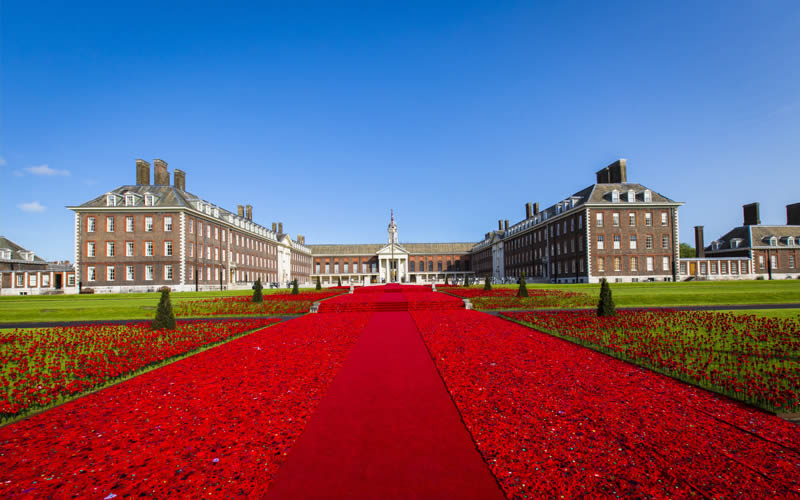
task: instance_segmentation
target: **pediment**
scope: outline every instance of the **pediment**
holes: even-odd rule
[[[395,256],[402,255],[408,255],[409,252],[399,245],[394,244],[390,244],[385,246],[379,250],[378,249],[377,255],[384,256],[391,256],[393,253]]]

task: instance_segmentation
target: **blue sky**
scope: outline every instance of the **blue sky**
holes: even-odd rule
[[[379,242],[385,240],[389,209],[395,209],[401,242],[477,241],[501,219],[521,220],[528,200],[547,206],[594,182],[594,171],[621,157],[628,159],[628,178],[687,204],[680,211],[681,241],[693,242],[692,226],[704,224],[707,241],[741,223],[741,204],[759,200],[764,223],[785,223],[785,204],[800,202],[800,3],[795,1],[713,2],[289,2],[264,3],[222,2],[2,2],[0,17],[0,233],[49,259],[73,259],[72,213],[66,209],[135,179],[135,158],[160,158],[187,172],[187,190],[223,207],[252,203],[256,222],[282,221],[290,234],[305,234],[309,243]]]

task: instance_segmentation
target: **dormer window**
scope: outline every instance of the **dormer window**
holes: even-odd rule
[[[112,207],[117,205],[117,199],[116,195],[112,194],[108,194],[106,200],[106,205],[108,206],[112,206]]]
[[[219,210],[216,206],[213,211],[214,215],[214,217],[219,217]]]
[[[644,202],[648,203],[651,202],[652,202],[652,192],[648,189],[647,188],[644,192]]]
[[[775,236],[773,236],[769,238],[769,246],[777,246],[778,240],[779,239]]]
[[[722,244],[722,242],[718,241],[713,241],[711,245],[713,250],[718,250],[721,248]]]
[[[730,242],[731,248],[739,248],[740,245],[742,241],[742,239],[738,238],[733,238],[735,239],[731,239]]]
[[[789,236],[788,238],[787,236],[786,242],[787,246],[794,246],[795,244],[795,238],[791,236]]]
[[[197,205],[197,210],[201,212],[205,211],[204,210],[204,203],[202,202],[198,202]]]
[[[125,206],[134,206],[135,204],[135,197],[131,194],[126,194],[125,199]]]
[[[144,198],[145,200],[145,206],[154,206],[155,204],[155,196],[152,194],[147,193],[149,194],[145,194]]]
[[[611,201],[614,203],[618,203],[620,200],[620,192],[616,189],[611,192]]]
[[[11,250],[9,249],[0,249],[0,259],[9,260],[10,260],[11,256]]]
[[[627,201],[630,202],[635,202],[636,200],[636,195],[634,190],[628,190],[627,195]]]
[[[20,254],[24,260],[28,261],[32,261],[34,260],[34,256],[33,252],[27,251],[23,252],[20,252]]]

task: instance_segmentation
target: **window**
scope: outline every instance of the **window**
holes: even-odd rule
[[[126,232],[134,232],[134,217],[132,216],[127,216],[126,219]]]
[[[149,281],[153,280],[153,265],[145,265],[145,280]]]
[[[636,200],[636,195],[634,190],[628,190],[627,197],[627,201],[630,202],[635,202]]]
[[[171,216],[165,216],[163,220],[164,224],[164,231],[167,232],[171,232],[173,227],[173,223],[172,218]]]
[[[109,232],[114,232],[115,230],[115,221],[113,216],[111,216],[106,218],[106,231]]]
[[[662,249],[669,249],[669,236],[667,235],[662,235]]]
[[[758,258],[759,269],[765,269],[765,259],[763,255],[759,255]]]
[[[106,280],[109,281],[114,281],[115,279],[115,267],[113,266],[108,266],[106,269],[107,273]]]
[[[599,257],[597,260],[597,268],[598,272],[602,273],[605,271],[604,267],[604,259],[603,257]]]
[[[646,213],[645,214],[645,226],[652,226],[652,213],[648,212]]]
[[[705,262],[701,262],[700,265],[700,274],[704,274],[703,275],[707,274],[707,263]]]
[[[219,260],[219,249],[220,248],[216,247],[214,249],[214,260]],[[260,258],[258,258],[259,262],[260,263],[262,259]],[[170,241],[170,245],[171,247],[171,243]]]
[[[206,246],[206,259],[211,260],[211,246]],[[251,256],[247,255],[247,265],[250,265],[250,257]]]
[[[618,213],[613,213],[612,216],[612,223],[614,227],[619,227],[620,223],[620,214]]]
[[[194,233],[194,219],[189,219],[189,233]]]
[[[325,262],[325,272],[326,274],[330,274],[330,263]]]
[[[134,256],[134,242],[130,241],[129,241],[127,242],[126,243],[126,257],[130,257]]]
[[[167,256],[172,256],[173,254],[173,245],[172,241],[165,241],[164,244],[164,255]]]
[[[211,237],[211,228],[210,224],[206,223],[205,228],[206,226],[206,237],[210,239]],[[248,248],[250,248],[249,242],[250,242],[248,238]]]
[[[88,281],[92,282],[96,280],[96,268],[93,266],[88,266],[87,269],[87,277]]]
[[[94,242],[88,242],[87,245],[87,257],[95,257],[96,255],[96,243]]]
[[[582,215],[581,214],[578,218],[578,228],[581,229],[582,229],[583,219]],[[541,241],[541,236],[540,239]]]
[[[214,238],[218,240],[219,238],[219,228],[215,226],[214,229]]]
[[[661,225],[663,226],[667,226],[668,224],[668,213],[666,212],[662,212],[661,215]]]
[[[601,250],[604,249],[604,235],[598,235],[597,238],[597,249]]]
[[[153,254],[154,246],[152,241],[146,241],[145,244],[145,256],[153,256]]]
[[[145,218],[145,232],[152,232],[153,230],[153,218],[152,216],[148,216],[146,217]]]
[[[653,236],[651,235],[647,235],[646,238],[646,249],[653,249]]]
[[[710,264],[711,274],[717,274],[717,270],[718,268],[717,263],[712,261]]]
[[[106,242],[106,256],[109,257],[114,257],[115,255],[115,242]]]
[[[67,278],[67,285],[70,286],[74,286],[75,284],[75,278],[74,274],[70,274]]]
[[[596,215],[596,226],[599,227],[603,227],[603,213],[599,212]]]
[[[643,197],[645,202],[647,203],[652,202],[652,192],[648,189],[647,188],[644,192],[644,196]]]
[[[188,245],[189,251],[189,256],[192,257],[194,256],[194,250],[195,246],[194,244],[190,244]]]
[[[728,272],[728,263],[725,261],[721,261],[720,264],[720,273],[723,274],[727,274]]]
[[[94,217],[88,217],[87,220],[87,232],[95,232],[96,228],[96,218]]]
[[[134,194],[126,194],[125,199],[125,205],[128,206],[134,206],[135,204],[135,199],[133,195]]]
[[[649,271],[653,271],[654,269],[654,258],[652,257],[646,257],[646,270]]]
[[[315,266],[315,274],[320,274],[320,267],[321,267],[320,263],[316,263]]]
[[[25,275],[23,274],[17,274],[16,277],[16,286],[19,287],[24,287],[25,285],[24,281]],[[93,269],[91,266],[89,269]]]
[[[636,214],[632,212],[630,213],[629,214],[629,226],[636,226]]]
[[[437,262],[437,270],[438,272],[442,272],[442,262]]]
[[[614,271],[621,271],[621,257],[617,257],[614,257]]]
[[[50,274],[44,274],[42,275],[42,279],[41,281],[42,287],[50,287]]]
[[[638,257],[634,256],[630,258],[630,270],[633,271],[638,271]]]
[[[777,237],[773,236],[769,238],[769,246],[777,246]]]
[[[620,249],[621,245],[621,236],[619,235],[614,235],[613,238],[613,248],[616,249]]]
[[[620,201],[620,195],[619,191],[615,189],[616,190],[612,190],[611,197],[613,203],[616,203]]]
[[[770,265],[772,269],[776,269],[779,267],[778,264],[778,259],[776,255],[771,255],[770,258]]]
[[[795,267],[795,256],[791,254],[789,255],[788,256],[788,266],[790,269],[794,269]]]
[[[664,256],[663,258],[662,256],[662,270],[665,271],[669,271],[670,267],[669,261],[669,257]]]
[[[629,248],[633,250],[637,249],[637,235],[631,235],[630,237]]]
[[[145,197],[145,206],[153,206],[155,201],[155,199],[154,195],[150,194],[146,194]]]
[[[748,262],[741,262],[741,272],[742,274],[746,274],[749,272],[748,269]]]
[[[114,195],[107,195],[106,204],[108,206],[116,206],[116,196]]]
[[[165,265],[164,268],[164,279],[167,280],[172,280],[173,278],[173,266],[171,265]]]

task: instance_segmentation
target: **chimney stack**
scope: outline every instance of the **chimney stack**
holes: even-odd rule
[[[531,218],[532,214],[532,206],[530,202],[528,202],[527,204],[526,202],[525,209],[526,219],[527,219]]]
[[[245,209],[246,219],[252,221],[252,205],[247,204]]]
[[[620,159],[596,172],[597,184],[620,183],[627,183],[626,159]]]
[[[743,206],[744,222],[744,226],[757,225],[761,224],[759,210],[759,202],[755,202]]]
[[[282,222],[279,222],[278,225],[278,233],[283,234],[283,226]]]
[[[504,227],[505,231],[508,231],[509,225],[509,220],[505,220],[504,223]]]
[[[538,215],[539,213],[539,203],[537,202],[536,201],[533,205],[533,215]]]
[[[273,233],[277,233],[277,224],[274,222],[272,222],[272,224],[271,229]]]
[[[498,220],[498,230],[502,231],[503,230],[502,221],[503,220]]]
[[[787,225],[800,225],[800,203],[795,203],[786,206],[787,214]]]
[[[242,205],[237,205],[237,214],[238,216],[243,218],[244,216],[244,206]]]
[[[174,187],[183,191],[186,191],[185,185],[185,181],[186,175],[184,171],[179,169],[174,169]]]
[[[163,185],[167,186],[170,185],[170,176],[167,170],[167,164],[165,161],[158,159],[154,159],[153,163],[154,165],[154,185]]]
[[[150,164],[146,161],[142,159],[136,159],[136,185],[150,185]]]
[[[298,244],[304,245],[305,243],[304,236],[299,234],[297,236],[297,240],[296,240]]]
[[[695,226],[695,237],[696,257],[701,258],[705,258],[704,243],[704,226]]]

